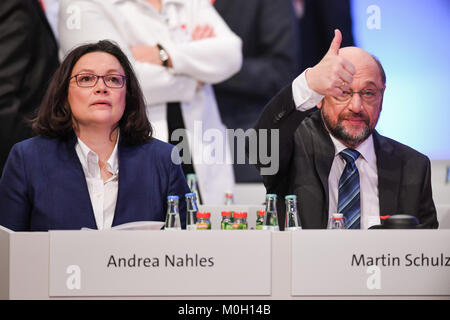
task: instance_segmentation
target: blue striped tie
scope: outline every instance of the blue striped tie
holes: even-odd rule
[[[339,181],[338,208],[338,212],[344,215],[346,223],[345,227],[349,229],[360,229],[360,217],[361,213],[360,198],[360,182],[358,170],[355,164],[356,159],[359,157],[360,153],[355,150],[347,148],[340,152],[341,157],[346,161],[346,165]]]

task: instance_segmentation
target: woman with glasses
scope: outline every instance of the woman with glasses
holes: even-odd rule
[[[60,50],[63,54],[78,44],[105,39],[110,39],[118,43],[132,63],[141,84],[143,93],[146,99],[146,113],[154,129],[154,137],[176,145],[180,152],[184,174],[196,174],[198,181],[199,200],[204,204],[213,205],[223,203],[225,192],[233,192],[235,184],[231,151],[228,142],[229,137],[221,118],[212,86],[229,78],[239,71],[242,64],[241,39],[233,33],[213,7],[210,0],[180,0],[174,1],[152,0],[61,0],[60,4],[59,19],[59,40]],[[236,106],[236,112],[240,112],[241,106]]]
[[[95,229],[108,229],[113,226],[135,221],[164,221],[167,207],[166,200],[168,195],[179,195],[181,219],[184,226],[186,205],[182,198],[189,190],[180,165],[174,164],[170,158],[174,147],[152,137],[152,130],[145,113],[145,103],[139,84],[128,59],[118,46],[107,40],[78,47],[69,53],[55,73],[36,117],[33,121],[33,130],[38,136],[16,144],[11,151],[0,182],[0,225],[15,231],[45,231],[53,229],[80,229],[84,227]]]

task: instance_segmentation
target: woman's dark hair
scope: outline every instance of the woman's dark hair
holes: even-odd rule
[[[73,125],[72,114],[68,100],[68,96],[69,80],[74,66],[80,58],[86,54],[93,52],[104,52],[112,55],[118,60],[125,72],[126,80],[126,103],[124,113],[118,124],[120,131],[121,137],[127,144],[136,145],[144,143],[150,140],[152,135],[152,129],[145,112],[145,101],[138,81],[130,62],[119,46],[108,40],[103,40],[96,43],[85,44],[75,48],[67,55],[53,76],[45,95],[43,99],[36,118],[32,120],[32,127],[35,134],[47,137],[66,139],[74,134]]]

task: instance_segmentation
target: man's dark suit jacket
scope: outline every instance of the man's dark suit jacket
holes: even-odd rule
[[[15,231],[37,231],[77,229],[84,227],[95,229],[97,228],[86,181],[82,167],[75,150],[76,135],[66,140],[35,137],[16,144],[12,149],[0,181],[0,224]],[[150,142],[137,146],[131,146],[119,140],[118,152],[119,170],[117,202],[112,226],[135,221],[165,221],[168,195],[178,195],[182,226],[185,226],[186,204],[184,198],[185,194],[190,192],[180,165],[175,165],[170,158],[173,146],[153,138]]]
[[[328,179],[335,153],[335,149],[331,139],[323,124],[320,112],[317,108],[304,112],[296,111],[292,95],[292,86],[289,85],[270,101],[259,118],[256,129],[280,129],[280,164],[278,174],[270,176],[263,176],[263,181],[268,193],[274,193],[278,195],[278,212],[280,226],[284,224],[285,211],[284,206],[284,196],[288,194],[297,194],[300,220],[303,228],[321,229],[327,227],[329,204]],[[436,216],[436,211],[432,197],[430,161],[426,156],[400,143],[379,134],[375,130],[373,134],[375,153],[377,158],[379,203],[380,207],[380,215],[406,214],[416,216],[419,220],[420,226],[426,228],[437,228],[438,224]]]
[[[0,4],[0,129],[0,175],[10,150],[15,143],[31,137],[32,133],[29,125],[25,121],[32,117],[39,106],[51,78],[59,63],[57,52],[57,44],[49,24],[38,0],[2,0]]]

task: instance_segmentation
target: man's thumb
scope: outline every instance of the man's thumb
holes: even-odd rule
[[[331,54],[338,55],[342,40],[342,35],[339,29],[335,29],[334,32],[335,34],[333,39],[330,45],[328,52],[328,54]]]

